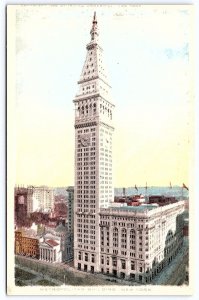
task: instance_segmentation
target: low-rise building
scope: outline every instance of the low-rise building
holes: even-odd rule
[[[45,239],[47,238],[52,239],[59,240],[60,245],[61,257],[61,261],[64,262],[71,261],[73,258],[73,245],[72,241],[73,241],[71,234],[71,233],[68,229],[66,225],[65,227],[62,223],[55,227],[46,227],[45,232]]]
[[[15,254],[20,255],[22,255],[39,259],[39,239],[37,236],[28,234],[22,232],[22,230],[16,230],[15,233]]]
[[[27,200],[28,196],[28,192],[27,188],[21,187],[15,187],[14,192],[14,196],[15,216],[15,222],[16,226],[25,226],[27,223],[27,219],[28,205]]]
[[[49,238],[45,236],[40,242],[39,245],[39,258],[40,260],[49,262],[53,263],[58,262],[58,263],[62,262],[62,255],[60,247],[60,241],[51,238],[50,240]]]
[[[77,262],[77,268],[84,271],[95,272],[96,268],[100,269],[102,273],[107,274],[124,279],[128,279],[142,283],[149,283],[165,266],[171,262],[182,246],[183,240],[183,220],[182,216],[184,209],[184,203],[182,201],[160,207],[153,205],[127,206],[104,208],[100,208],[100,261],[97,260],[97,256],[84,249],[84,244],[79,243],[80,250],[75,258]],[[78,214],[80,218],[86,219],[85,214]],[[81,227],[78,231],[80,234]],[[84,235],[82,231],[82,239]]]

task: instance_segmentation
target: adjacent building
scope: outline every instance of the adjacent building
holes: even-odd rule
[[[161,271],[166,265],[170,263],[182,246],[183,238],[183,234],[182,230],[183,224],[182,214],[184,210],[184,206],[181,202],[158,208],[152,205],[146,205],[135,207],[123,207],[117,208],[101,209],[100,214],[100,225],[101,257],[100,265],[101,267],[101,272],[111,274],[123,278],[130,279],[144,283],[151,281],[155,275]],[[91,259],[89,259],[89,268],[91,271]]]
[[[68,208],[67,212],[68,228],[69,232],[71,232],[73,236],[74,230],[74,188],[73,186],[69,186],[67,189],[68,195]]]
[[[22,255],[30,257],[39,259],[39,238],[34,234],[27,233],[22,231],[23,230],[16,230],[15,233],[15,254],[20,255]]]
[[[39,248],[39,259],[42,261],[44,261],[52,263],[58,262],[58,263],[62,262],[62,255],[60,241],[59,239],[55,239],[54,237],[49,237],[45,236],[40,239]]]
[[[61,261],[63,262],[67,262],[72,260],[73,258],[73,237],[67,227],[62,224],[60,224],[54,228],[51,228],[47,227],[45,231],[45,237],[50,238],[50,234],[52,239],[53,238],[60,241],[60,250],[62,254],[61,255]]]
[[[44,212],[48,212],[54,209],[54,189],[46,186],[38,186],[40,187],[32,186],[28,186],[28,195],[27,202],[28,200],[27,207],[28,216],[31,213],[37,211]]]
[[[33,224],[32,228],[20,228],[15,230],[15,254],[30,257],[41,260],[54,263],[56,262],[60,263],[61,262],[71,261],[73,257],[73,249],[71,241],[71,236],[68,232],[67,228],[61,224],[53,228],[44,227],[42,231],[37,225]]]
[[[25,226],[27,221],[27,204],[28,192],[26,188],[20,187],[15,187],[14,192],[14,200],[15,218],[15,224],[18,226]]]
[[[98,42],[98,31],[96,14],[94,14],[91,31],[91,41],[86,45],[87,53],[86,58],[78,84],[79,90],[74,100],[75,110],[75,178],[74,201],[74,268],[88,272],[99,272],[119,277],[123,279],[130,279],[143,283],[150,282],[173,258],[177,253],[182,245],[183,239],[183,227],[182,214],[184,210],[184,202],[168,201],[167,205],[160,207],[156,204],[142,204],[138,206],[117,205],[113,208],[112,155],[113,115],[114,105],[111,98],[110,89],[103,62],[103,51]]]

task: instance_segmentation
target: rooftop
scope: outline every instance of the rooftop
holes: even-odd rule
[[[59,243],[58,243],[54,240],[51,239],[49,240],[44,241],[49,245],[53,247],[59,245]]]
[[[172,203],[168,203],[168,204],[164,206],[160,206],[155,203],[153,204],[146,204],[138,206],[127,206],[117,207],[101,208],[100,210],[100,214],[103,215],[115,215],[120,216],[118,215],[125,216],[131,216],[135,215],[146,216],[150,216],[157,213],[163,213],[166,211],[177,208],[178,207],[179,209],[183,210],[184,206],[184,202],[182,201],[177,201],[179,202]]]
[[[110,209],[125,211],[130,211],[134,212],[134,211],[138,212],[142,212],[146,210],[151,210],[155,208],[157,208],[157,206],[153,205],[140,205],[138,206],[128,206],[114,207],[110,207]]]

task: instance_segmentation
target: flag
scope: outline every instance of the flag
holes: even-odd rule
[[[183,188],[184,188],[188,190],[189,192],[189,188],[183,183],[182,189]]]
[[[170,189],[172,189],[172,186],[170,181]]]
[[[138,191],[138,189],[136,185],[135,186],[136,191]]]

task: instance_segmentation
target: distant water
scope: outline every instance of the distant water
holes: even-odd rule
[[[150,186],[152,187],[148,187],[146,191],[145,187],[138,187],[138,191],[133,187],[129,187],[125,189],[126,196],[136,195],[140,194],[149,196],[152,195],[156,195],[173,196],[177,198],[182,198],[182,195],[184,199],[185,199],[189,197],[189,192],[185,189],[182,190],[182,187],[178,186],[173,186],[172,188],[166,187],[156,187]],[[61,194],[66,196],[68,195],[67,190],[66,192],[67,187],[58,187],[56,188],[55,189],[55,193],[56,195],[60,195]],[[114,192],[115,196],[123,196],[123,188],[114,188]]]
[[[150,186],[152,187],[147,187],[147,191],[145,187],[136,187],[138,188],[138,192],[134,187],[129,187],[125,189],[125,192],[126,196],[136,195],[140,194],[149,196],[152,195],[156,195],[173,196],[177,198],[181,198],[183,197],[184,199],[189,197],[189,193],[186,189],[182,189],[182,187],[178,186],[173,186],[172,188],[168,187],[156,187]],[[122,196],[123,194],[123,188],[115,188],[114,190],[115,196]]]

